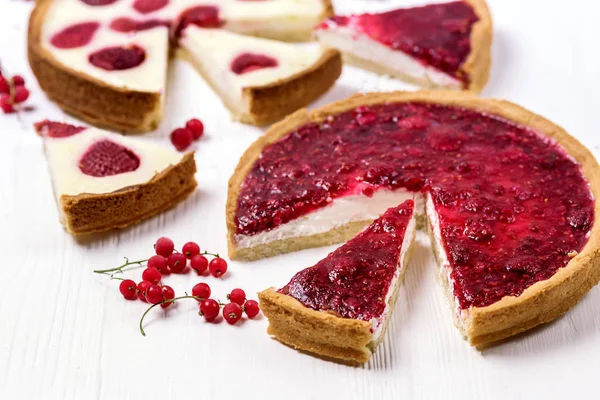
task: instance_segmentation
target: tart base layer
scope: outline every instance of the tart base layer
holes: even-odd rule
[[[66,230],[75,235],[79,235],[105,231],[118,228],[123,228],[155,215],[173,207],[193,192],[197,185],[194,175],[196,171],[196,166],[193,153],[187,153],[178,164],[171,166],[155,176],[147,183],[104,194],[82,194],[75,196],[60,196],[60,206],[64,214],[64,225]]]

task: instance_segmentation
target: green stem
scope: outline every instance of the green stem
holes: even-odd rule
[[[127,267],[128,266],[137,264],[138,266],[142,266],[142,262],[143,263],[148,261],[148,259],[136,261],[132,261],[130,262],[128,258],[124,257],[126,261],[124,264],[118,267],[110,269],[102,270],[95,270],[92,272],[100,274],[105,274],[113,272],[123,272],[123,268]]]
[[[189,298],[195,299],[201,301],[206,299],[195,296],[192,296],[185,294],[187,295],[178,297],[171,299],[165,300],[162,302],[154,304],[147,309],[142,316],[140,320],[139,327],[140,331],[143,336],[147,336],[143,328],[143,323],[144,319],[149,312],[155,307],[166,303],[172,303],[176,301],[177,300]]]
[[[220,255],[217,253],[212,253],[205,251],[204,252],[199,254],[204,255],[209,255],[213,256],[217,258],[220,258]]]

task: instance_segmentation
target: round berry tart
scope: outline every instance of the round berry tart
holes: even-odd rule
[[[153,143],[123,136],[93,128],[85,128],[57,122],[43,121],[34,126],[44,141],[44,146],[60,216],[60,221],[71,234],[78,235],[126,227],[173,207],[193,192],[197,184],[194,176],[196,169],[193,152],[183,154]]]
[[[477,92],[481,91],[488,80],[490,64],[490,51],[492,36],[492,24],[488,9],[484,0],[461,0],[447,3],[431,4],[419,7],[395,9],[381,13],[331,17],[320,24],[315,30],[315,34],[321,43],[342,51],[347,61],[369,70],[393,76],[427,87],[453,89],[466,89]]]
[[[200,36],[190,27],[219,28],[234,32],[261,36],[284,40],[307,39],[318,22],[333,13],[329,0],[279,0],[257,1],[223,0],[216,3],[202,0],[41,0],[36,3],[30,18],[28,38],[28,52],[30,64],[43,90],[64,110],[93,124],[124,132],[144,132],[154,129],[161,120],[166,87],[166,76],[170,47],[179,46],[181,37],[192,36],[185,46],[187,51],[196,54],[205,49],[194,38]],[[313,62],[286,69],[291,73],[284,75],[284,68],[271,79],[255,79],[263,87],[269,88],[262,95],[250,98],[251,106],[262,112],[259,118],[244,118],[249,123],[269,123],[281,116],[277,113],[267,114],[261,107],[298,91],[306,96],[292,96],[286,106],[294,110],[304,106],[329,88],[341,73],[339,54],[329,51],[320,53],[328,58],[310,58]],[[275,60],[282,66],[288,65],[287,57],[294,61],[293,53],[297,46],[280,44],[286,50]],[[216,35],[210,40],[221,42],[226,49],[235,36]],[[215,75],[228,73],[227,65],[217,64],[207,70]],[[244,52],[224,53],[220,56],[231,56],[230,64]],[[259,45],[248,38],[249,47],[255,48]],[[255,72],[249,75],[266,75],[266,72]],[[230,106],[229,98],[224,100]],[[277,45],[269,45],[267,50]]]
[[[467,92],[422,91],[358,95],[312,112],[301,110],[275,125],[246,151],[229,183],[227,214],[230,258],[251,260],[302,249],[346,241],[390,208],[412,199],[418,225],[427,226],[438,263],[438,275],[450,301],[457,326],[473,345],[481,345],[503,339],[548,321],[569,310],[600,278],[600,267],[597,256],[600,246],[599,225],[595,223],[600,186],[599,165],[588,151],[560,127],[510,102],[478,98]],[[312,302],[310,291],[296,290],[293,295],[281,289],[275,298],[262,294],[263,301],[292,303],[306,317],[321,306]],[[351,271],[339,285],[346,286],[365,277]],[[267,311],[279,305],[262,304],[266,314],[276,326],[279,313]],[[338,299],[350,308],[356,294],[349,291]],[[296,347],[317,352],[317,346],[308,348],[300,343]],[[298,328],[297,335],[308,335]],[[332,285],[338,282],[330,275]]]

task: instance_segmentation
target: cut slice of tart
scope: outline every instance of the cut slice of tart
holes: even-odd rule
[[[207,29],[191,25],[183,31],[180,43],[185,55],[195,66],[221,97],[232,113],[233,117],[243,122],[258,125],[263,125],[276,121],[313,101],[329,89],[341,74],[341,58],[338,50],[301,46],[267,39],[244,36],[219,29]]]
[[[61,222],[67,231],[75,235],[79,235],[125,227],[134,224],[170,208],[182,201],[194,190],[197,184],[194,176],[196,169],[193,153],[182,154],[154,143],[127,137],[94,128],[86,128],[46,120],[35,125],[36,132],[43,137],[45,151]]]
[[[152,0],[39,0],[36,4],[29,21],[28,54],[31,67],[42,88],[53,101],[66,111],[95,125],[123,132],[144,132],[154,129],[162,119],[170,44],[177,46],[179,35],[189,24],[209,28],[222,28],[238,32],[288,40],[309,38],[314,26],[324,18],[333,15],[329,0],[285,0],[251,1],[223,0],[218,2],[203,0],[158,1]],[[302,86],[298,91],[308,90],[305,100],[322,88]],[[326,82],[317,80],[308,82],[318,85]]]
[[[301,350],[352,363],[365,363],[383,339],[387,324],[392,313],[408,260],[407,254],[414,238],[416,224],[412,200],[407,200],[401,205],[391,208],[355,237],[316,264],[297,273],[286,286],[276,291],[272,288],[259,293],[261,309],[269,320],[268,332],[281,342]]]
[[[227,218],[230,258],[249,260],[348,240],[359,230],[379,215],[392,203],[414,198],[417,217],[424,214],[439,264],[439,276],[450,300],[457,325],[473,345],[481,345],[508,337],[555,318],[569,309],[600,279],[600,226],[597,222],[599,212],[600,180],[598,164],[590,152],[555,124],[510,102],[478,98],[467,92],[427,91],[358,95],[311,112],[299,111],[274,126],[245,152],[229,183]]]
[[[430,88],[467,89],[476,92],[481,91],[488,80],[490,64],[490,50],[492,35],[492,25],[490,16],[484,0],[462,0],[445,3],[433,4],[417,7],[396,9],[380,13],[343,16],[335,16],[323,22],[316,28],[315,33],[321,43],[340,50],[349,62],[372,71],[397,77]]]

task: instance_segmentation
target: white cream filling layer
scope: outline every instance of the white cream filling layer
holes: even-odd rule
[[[353,222],[374,220],[383,214],[388,208],[397,206],[407,200],[411,199],[415,200],[415,210],[423,210],[424,200],[422,195],[402,189],[394,190],[379,189],[370,197],[361,194],[342,197],[334,200],[328,205],[271,230],[258,233],[254,235],[248,235],[238,234],[234,236],[238,248],[249,248],[270,243],[275,241],[314,235],[327,232]]]
[[[427,66],[403,52],[399,50],[394,50],[372,39],[366,35],[352,30],[346,27],[332,27],[325,29],[317,29],[315,33],[319,41],[326,46],[335,48],[339,50],[343,53],[351,55],[361,59],[367,60],[384,67],[388,70],[392,70],[419,81],[426,81],[430,82],[435,86],[457,89],[462,88],[462,82],[451,76],[431,66]]]

